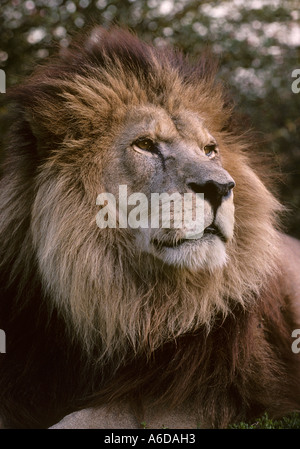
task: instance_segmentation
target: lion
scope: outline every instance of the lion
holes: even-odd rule
[[[216,78],[217,68],[211,56],[205,54],[195,63],[176,50],[156,48],[140,40],[131,32],[117,28],[106,29],[96,27],[37,70],[22,84],[6,94],[11,104],[11,125],[6,140],[1,175],[0,202],[0,276],[1,280],[0,327],[6,334],[7,348],[0,360],[0,414],[5,428],[94,427],[100,428],[139,427],[143,421],[149,426],[225,428],[236,422],[253,419],[266,412],[273,418],[300,409],[300,356],[292,351],[292,333],[300,324],[300,243],[283,233],[280,216],[285,210],[274,194],[273,178],[250,132],[239,126],[236,113],[223,86]],[[138,226],[141,216],[148,218],[151,212],[140,209],[136,194],[142,195],[151,204],[152,195],[191,195],[190,212],[194,218],[198,197],[203,220],[199,229],[197,219],[175,228],[174,223],[182,211],[170,201],[170,226]],[[114,226],[98,224],[111,213],[101,195],[115,198]],[[124,212],[124,198],[119,198],[120,186],[127,189],[128,203]],[[120,226],[131,215],[133,225]]]

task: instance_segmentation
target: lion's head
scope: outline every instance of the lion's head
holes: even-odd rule
[[[27,173],[17,165],[13,167],[13,177],[8,168],[2,202],[3,240],[9,242],[8,255],[16,250],[7,236],[14,232],[12,224],[18,222],[26,228],[16,264],[30,263],[28,248],[37,264],[43,290],[51,299],[52,304],[64,314],[68,323],[89,349],[97,348],[99,358],[126,358],[127,354],[138,354],[154,350],[163,343],[205,325],[209,329],[216,316],[225,316],[237,303],[246,308],[276,265],[276,214],[280,206],[258,175],[259,167],[248,151],[252,146],[250,133],[240,136],[230,130],[231,106],[225,101],[222,86],[214,80],[215,70],[206,58],[194,65],[174,51],[153,49],[125,31],[95,29],[84,43],[76,44],[33,75],[25,84],[11,94],[19,106],[22,132],[27,136],[23,159],[28,162]],[[102,193],[114,195],[118,211],[120,186],[125,186],[133,202],[128,205],[126,218],[138,203],[135,193],[142,193],[150,204],[152,194],[204,194],[204,219],[199,233],[193,239],[184,227],[121,226],[118,213],[115,227],[97,227],[97,215],[107,205],[97,200]],[[135,209],[136,221],[145,212]],[[177,218],[173,209],[171,219]]]

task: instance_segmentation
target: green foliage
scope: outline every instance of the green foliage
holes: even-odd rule
[[[238,424],[235,424],[228,427],[231,429],[300,429],[300,413],[293,413],[279,420],[273,420],[269,418],[266,412],[262,417],[258,419],[253,423],[247,423],[243,422]]]
[[[292,71],[300,66],[300,16],[298,0],[257,0],[251,3],[240,0],[207,1],[191,0],[60,0],[2,0],[0,12],[0,69],[5,69],[8,86],[21,82],[25,75],[29,74],[36,64],[41,63],[58,49],[68,46],[73,35],[82,28],[96,23],[106,26],[115,23],[131,28],[141,37],[157,46],[172,44],[196,58],[208,45],[220,60],[220,78],[229,86],[233,97],[240,111],[250,117],[250,124],[261,135],[260,151],[269,153],[285,176],[279,187],[280,198],[291,210],[287,223],[287,231],[300,238],[300,152],[299,147],[300,95],[291,92]],[[0,104],[0,119],[4,117],[6,110],[3,100]],[[1,135],[6,125],[2,120]]]

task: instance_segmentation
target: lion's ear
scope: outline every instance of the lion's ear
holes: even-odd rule
[[[53,148],[62,141],[66,136],[73,137],[77,136],[79,132],[79,127],[71,113],[65,105],[65,101],[62,97],[62,89],[57,82],[49,82],[47,78],[47,74],[40,74],[34,77],[25,85],[12,89],[9,95],[15,108],[18,112],[18,120],[23,123],[29,131],[29,129],[36,140],[38,153],[44,155],[47,150]]]
[[[26,109],[24,112],[24,119],[30,131],[35,139],[36,145],[36,151],[40,157],[45,157],[49,149],[54,146],[55,141],[57,144],[59,140],[53,131],[53,129],[48,129],[40,118],[35,115],[32,110]]]

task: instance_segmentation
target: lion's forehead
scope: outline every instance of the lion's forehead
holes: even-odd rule
[[[147,135],[157,140],[166,141],[171,141],[180,139],[187,140],[193,140],[199,143],[207,142],[213,138],[207,127],[203,118],[198,114],[192,111],[185,109],[180,109],[176,111],[168,111],[167,109],[153,105],[146,105],[129,109],[128,112],[122,134],[128,136],[128,140],[133,139],[141,135]]]

